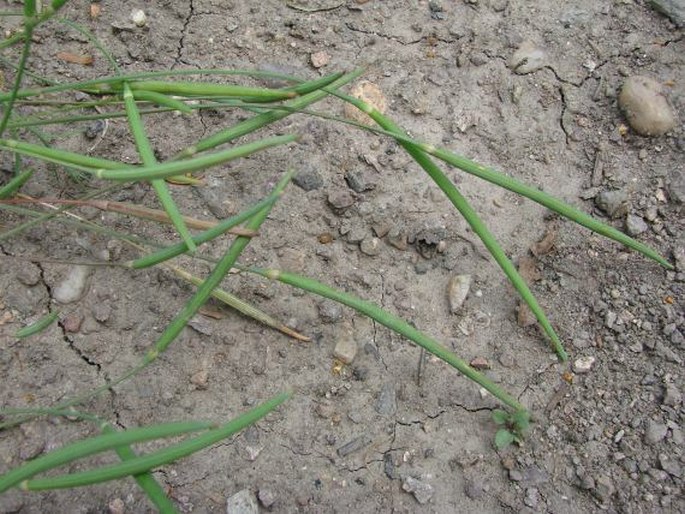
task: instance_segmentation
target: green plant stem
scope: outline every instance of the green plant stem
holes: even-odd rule
[[[201,450],[230,436],[259,420],[292,396],[291,392],[284,392],[274,397],[228,423],[204,434],[156,452],[129,460],[113,466],[50,478],[30,480],[20,483],[23,490],[41,490],[77,487],[99,483],[141,473],[172,462]]]
[[[32,40],[33,24],[25,23],[26,36],[24,42],[19,64],[16,74],[15,81],[11,92],[3,111],[3,116],[0,122],[0,139],[6,130],[6,129],[13,111],[14,104],[17,98],[30,50]],[[31,10],[29,5],[26,9],[27,12]],[[30,20],[27,16],[26,21]],[[33,6],[35,11],[35,2]]]
[[[372,303],[358,298],[350,294],[337,290],[310,278],[275,269],[244,268],[248,271],[260,275],[269,279],[278,281],[332,300],[352,308],[379,323],[409,339],[437,357],[451,365],[468,378],[481,386],[505,404],[516,411],[525,409],[518,401],[498,386],[439,343],[415,328],[405,321],[391,314]]]
[[[128,83],[124,83],[123,97],[131,131],[133,135],[139,154],[145,166],[154,166],[158,164],[156,157],[145,132],[143,123],[139,113],[131,90]],[[190,252],[194,253],[197,249],[192,236],[179,210],[170,193],[166,183],[161,179],[157,179],[150,181],[161,204]]]
[[[328,95],[328,90],[335,90],[355,79],[361,74],[363,70],[356,70],[342,76],[328,85],[325,92],[323,89],[312,92],[286,103],[288,110],[272,110],[255,116],[239,123],[227,129],[220,131],[197,142],[174,156],[172,160],[187,159],[199,153],[231,141],[237,138],[248,134],[288,116],[293,112],[301,109],[324,98]]]
[[[160,514],[176,514],[178,511],[173,503],[166,494],[161,486],[153,476],[149,470],[132,476],[158,510]],[[120,459],[124,462],[129,462],[139,457],[136,454],[128,445],[124,446],[119,446],[114,449]],[[103,424],[101,429],[104,434],[116,434],[117,432],[110,424]]]
[[[237,215],[226,219],[222,221],[215,226],[193,237],[193,240],[196,245],[201,245],[218,237],[239,224],[244,222],[266,207],[270,206],[277,201],[279,195],[271,195],[264,199]],[[164,248],[151,254],[146,255],[126,264],[132,268],[139,269],[155,265],[177,256],[187,251],[187,247],[185,243],[178,243],[178,244]]]
[[[561,361],[568,361],[568,356],[560,340],[539,304],[526,283],[504,252],[486,226],[456,187],[438,166],[434,164],[423,148],[414,144],[399,139],[400,144],[425,171],[444,193],[465,219],[484,244],[531,310],[550,339],[553,347]],[[385,130],[400,135],[404,135],[403,131],[393,122],[384,116],[374,108],[363,102],[354,102],[350,96],[349,100],[367,114]]]
[[[17,175],[13,178],[4,186],[0,188],[0,199],[5,199],[10,197],[16,193],[26,182],[34,173],[34,169],[29,169]]]
[[[191,299],[186,304],[179,314],[169,323],[154,345],[154,347],[146,353],[141,363],[116,379],[82,395],[59,405],[62,408],[80,403],[99,394],[132,377],[158,358],[176,338],[191,319],[208,299],[214,289],[218,286],[250,241],[251,237],[238,236]],[[250,219],[244,227],[256,232],[268,216],[272,205],[267,205]],[[294,171],[288,171],[275,187],[272,194],[277,196],[281,193],[292,178]]]

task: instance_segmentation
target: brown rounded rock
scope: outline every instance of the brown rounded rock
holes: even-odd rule
[[[664,134],[676,126],[676,117],[663,92],[660,84],[651,78],[643,76],[632,76],[625,80],[618,98],[619,106],[624,113],[630,125],[637,133],[647,136],[656,136]]]

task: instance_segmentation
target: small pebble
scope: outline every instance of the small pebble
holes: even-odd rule
[[[92,268],[88,266],[74,266],[69,271],[66,276],[53,290],[53,296],[55,300],[63,304],[75,302],[81,298],[85,292],[87,284],[87,280],[91,273]]]
[[[407,250],[408,246],[407,235],[405,231],[398,227],[394,225],[387,234],[387,239],[388,243],[397,249],[403,251]]]
[[[313,67],[318,69],[328,64],[331,60],[331,56],[327,52],[323,51],[319,51],[314,53],[310,55],[310,60]]]
[[[594,364],[596,359],[592,356],[585,356],[577,359],[573,364],[573,371],[577,374],[581,374],[588,373],[592,368]]]
[[[385,416],[394,414],[396,411],[396,391],[394,383],[390,382],[383,383],[375,408],[378,413]]]
[[[649,444],[653,445],[658,443],[665,438],[668,430],[668,428],[666,425],[653,420],[649,420],[646,427],[645,432],[645,441]]]
[[[204,369],[196,372],[190,377],[190,381],[197,389],[202,390],[207,389],[208,385],[208,371]]]
[[[131,21],[138,27],[144,27],[147,23],[147,14],[142,10],[138,9],[131,12]]]
[[[318,189],[323,186],[323,180],[320,173],[314,169],[309,168],[305,168],[295,175],[293,179],[293,183],[305,191],[310,191]]]
[[[599,193],[595,198],[595,204],[602,210],[612,218],[618,218],[624,215],[628,212],[628,194],[623,190],[617,190],[613,191],[604,191]]]
[[[340,457],[344,457],[350,454],[360,450],[369,445],[372,441],[371,437],[365,434],[350,441],[337,449],[337,452]]]
[[[338,303],[324,300],[318,307],[319,315],[321,319],[324,323],[334,323],[338,321],[342,318],[342,308]]]
[[[596,479],[596,483],[594,493],[599,500],[603,502],[608,502],[615,492],[615,487],[612,480],[608,476],[602,475]]]
[[[276,497],[274,492],[270,489],[260,488],[258,492],[258,499],[264,508],[269,509],[273,506],[276,501]]]
[[[462,275],[456,275],[450,278],[447,288],[447,293],[450,312],[454,314],[460,310],[470,290],[471,282],[472,280],[471,275],[464,274]]]
[[[540,498],[539,491],[537,488],[532,487],[527,489],[526,488],[526,492],[524,500],[525,505],[533,509],[537,507]]]
[[[425,504],[430,501],[434,493],[434,488],[429,484],[421,480],[409,476],[404,479],[402,487],[406,492],[412,493],[416,500],[421,504]]]
[[[250,491],[246,489],[244,489],[227,499],[226,508],[226,514],[258,514],[259,509],[254,497]]]
[[[482,498],[484,494],[484,487],[482,482],[475,480],[468,480],[464,488],[465,493],[468,498],[475,500]]]
[[[333,356],[345,364],[350,364],[356,356],[358,348],[357,344],[352,335],[352,334],[345,330],[340,332],[340,333],[334,349]]]
[[[33,286],[39,283],[41,276],[40,269],[36,266],[30,263],[27,263],[19,268],[16,275],[17,280],[21,283],[27,286]]]
[[[370,256],[376,256],[380,254],[381,250],[381,243],[379,238],[373,237],[367,238],[360,242],[360,249],[363,254]]]
[[[355,203],[355,199],[352,194],[348,191],[344,190],[336,190],[328,193],[328,202],[331,207],[337,212],[346,210],[350,207]]]
[[[545,52],[530,41],[524,41],[514,53],[510,59],[508,65],[516,74],[527,74],[539,70],[547,64],[547,58]]]
[[[491,368],[491,366],[488,360],[483,357],[477,357],[473,359],[469,363],[472,368],[479,370],[487,370]]]
[[[631,236],[635,236],[647,231],[649,227],[642,217],[633,214],[629,214],[626,218],[625,226],[627,234]]]
[[[120,498],[113,498],[108,504],[108,510],[109,514],[124,514],[126,510],[124,501]]]
[[[631,127],[638,133],[645,136],[656,136],[664,134],[674,128],[677,124],[676,117],[662,90],[661,86],[657,81],[645,76],[632,76],[625,81],[618,98],[619,106],[624,113]]]

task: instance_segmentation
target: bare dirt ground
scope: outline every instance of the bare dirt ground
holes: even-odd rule
[[[388,114],[416,138],[451,149],[536,186],[622,229],[626,227],[677,265],[675,272],[546,212],[537,205],[454,170],[449,172],[515,262],[531,256],[529,248],[549,233],[553,244],[533,259],[532,288],[571,353],[570,364],[559,363],[537,326],[520,326],[517,295],[482,245],[440,192],[393,141],[301,115],[278,126],[304,136],[299,145],[208,172],[206,188],[173,188],[184,212],[208,219],[224,217],[261,198],[287,166],[300,170],[299,186],[291,186],[242,260],[301,272],[374,301],[407,319],[465,358],[487,360],[487,374],[533,410],[536,420],[523,446],[494,450],[491,412],[498,404],[444,363],[427,357],[418,378],[419,349],[351,311],[273,283],[239,274],[223,284],[314,339],[303,345],[212,303],[222,319],[199,316],[153,367],[87,405],[88,409],[124,428],[177,419],[228,419],[287,386],[297,393],[289,403],[236,438],[155,472],[183,512],[225,512],[227,499],[245,489],[263,512],[598,512],[684,512],[683,380],[684,338],[683,126],[659,137],[641,137],[629,128],[617,105],[617,92],[628,75],[647,75],[665,85],[676,114],[685,107],[684,44],[681,29],[642,0],[555,2],[512,0],[238,2],[215,0],[167,0],[155,2],[101,2],[101,17],[90,20],[86,3],[72,2],[63,15],[87,26],[104,42],[125,71],[225,67],[275,69],[307,77],[362,65],[388,99]],[[0,301],[16,321],[0,326],[1,365],[0,397],[4,406],[49,405],[101,384],[134,366],[193,290],[164,270],[90,269],[82,298],[62,308],[67,316],[39,337],[18,341],[11,335],[23,324],[44,314],[60,284],[74,271],[71,265],[28,262],[28,258],[123,261],[136,255],[118,242],[52,222],[0,245]],[[0,497],[1,512],[149,512],[149,503],[132,479],[97,487],[32,495],[13,491]],[[0,472],[93,431],[90,424],[44,418],[0,434]],[[93,52],[81,35],[54,23],[40,30],[31,67],[57,80],[111,74],[102,58],[89,68],[55,60],[56,51]],[[186,117],[161,116],[148,120],[152,141],[161,159],[231,119],[228,113],[206,112]],[[137,161],[125,121],[112,121],[93,154]],[[80,209],[81,214],[124,231],[171,241],[174,232],[117,215]],[[47,171],[26,190],[33,195],[77,196],[92,185],[71,183]],[[527,40],[546,54],[539,67],[527,75],[512,71],[511,56]],[[471,292],[459,313],[450,313],[445,292],[450,276],[471,274]],[[348,336],[359,347],[354,362],[338,371],[332,354],[337,342]],[[121,190],[114,199],[157,206],[153,192],[143,185]],[[86,151],[94,143],[77,130],[58,135],[58,146]],[[130,12],[137,7],[148,13],[147,27],[131,27]],[[353,195],[353,205],[334,211],[330,205],[339,194]],[[5,227],[20,221],[3,214]]]

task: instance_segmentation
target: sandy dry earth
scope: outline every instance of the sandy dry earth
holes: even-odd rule
[[[366,65],[365,78],[380,87],[388,101],[388,114],[415,137],[471,157],[555,195],[652,245],[677,266],[675,272],[550,214],[537,205],[452,169],[448,172],[482,216],[514,262],[529,258],[533,289],[571,353],[570,364],[560,364],[536,326],[519,326],[516,294],[477,238],[427,177],[393,141],[303,115],[279,123],[278,131],[301,133],[301,143],[207,172],[205,189],[173,188],[185,212],[204,219],[222,218],[263,197],[286,167],[301,173],[243,256],[243,261],[301,272],[371,300],[404,317],[467,359],[487,360],[487,374],[533,410],[536,421],[524,445],[497,452],[493,446],[495,401],[437,359],[425,358],[418,379],[419,348],[345,308],[251,276],[233,276],[223,284],[314,339],[301,344],[210,302],[221,319],[199,316],[159,361],[128,382],[88,404],[87,409],[123,427],[190,418],[226,420],[288,386],[297,393],[289,403],[236,438],[156,472],[183,512],[225,512],[227,498],[245,489],[261,511],[286,512],[684,512],[683,363],[685,356],[683,200],[683,124],[660,137],[642,137],[628,127],[616,97],[627,76],[648,75],[663,85],[676,114],[685,107],[684,43],[681,29],[640,0],[556,2],[511,0],[239,2],[166,0],[157,2],[101,2],[102,14],[94,21],[80,1],[68,7],[64,15],[85,25],[103,41],[125,71],[223,67],[267,68],[306,77]],[[126,261],[137,254],[116,240],[52,223],[0,244],[0,301],[16,321],[0,325],[0,397],[4,406],[48,405],[93,387],[132,368],[193,291],[164,269],[133,271],[115,267],[89,268],[81,278],[73,265],[26,261],[36,257],[74,261]],[[132,479],[98,487],[28,495],[12,491],[0,497],[1,512],[147,512],[152,509]],[[88,424],[46,418],[0,433],[0,471],[94,431]],[[111,74],[101,57],[91,69],[54,59],[56,51],[92,52],[84,38],[62,25],[41,28],[31,68],[58,80]],[[147,120],[160,159],[235,119],[233,113],[209,111],[185,117],[160,116]],[[64,281],[86,283],[81,299],[66,305],[61,323],[33,339],[17,341],[11,334],[46,311]],[[138,162],[125,121],[113,121],[92,154]],[[79,214],[124,231],[171,242],[174,231],[114,214],[82,209]],[[76,196],[95,184],[74,184],[47,170],[25,190],[35,196]],[[461,310],[451,314],[445,292],[451,276],[470,274],[471,290]],[[153,191],[142,185],[119,190],[111,199],[157,206]],[[78,129],[55,134],[58,146],[85,151],[94,144]],[[335,368],[333,349],[347,338],[359,349],[351,365]],[[135,7],[147,11],[148,26],[135,29],[128,18]],[[533,258],[529,248],[547,234],[553,244]],[[528,41],[532,49],[524,63],[511,58]],[[209,271],[207,263],[186,262],[198,275]],[[12,226],[21,220],[3,213],[2,225]],[[330,101],[328,110],[341,115],[342,105]],[[211,248],[217,257],[228,242]]]

